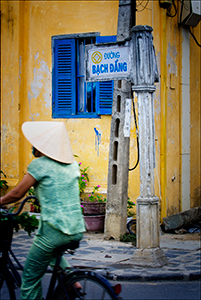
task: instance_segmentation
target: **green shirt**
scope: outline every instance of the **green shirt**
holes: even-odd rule
[[[42,221],[46,221],[56,228],[62,231],[63,233],[71,235],[85,231],[85,227],[80,205],[79,190],[78,182],[80,174],[79,167],[77,162],[70,164],[65,164],[51,159],[46,156],[41,157],[33,160],[28,167],[28,173],[38,181],[34,187],[35,193],[41,205],[41,215],[39,227],[39,231],[40,233]]]

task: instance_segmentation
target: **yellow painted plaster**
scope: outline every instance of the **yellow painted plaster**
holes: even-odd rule
[[[194,39],[191,36],[190,41],[190,54],[191,58],[190,73],[191,98],[190,107],[191,134],[191,138],[190,142],[191,146],[190,151],[191,151],[190,160],[190,175],[191,179],[190,192],[191,204],[190,202],[191,207],[201,206],[201,144],[200,140],[201,134],[201,89],[201,51],[199,47],[195,43]],[[200,45],[201,43],[201,23],[200,25],[192,29],[192,30]]]
[[[36,120],[52,120],[51,97],[51,75],[52,67],[51,36],[56,35],[84,32],[100,32],[101,35],[115,35],[117,28],[118,6],[118,1],[45,1],[41,2],[35,1],[7,1],[7,3],[2,2],[2,27],[5,28],[3,39],[7,44],[1,56],[6,57],[7,48],[12,50],[4,61],[2,79],[4,83],[3,89],[2,124],[2,167],[8,178],[13,177],[22,177],[26,171],[27,166],[33,158],[31,154],[31,146],[24,138],[21,132],[21,126],[24,121]],[[82,162],[84,166],[89,166],[90,185],[88,189],[94,185],[100,184],[102,192],[106,193],[109,143],[111,116],[103,116],[99,119],[76,119],[60,120],[65,122],[69,133],[74,153],[79,156],[78,160]],[[95,129],[99,132],[101,139],[101,144],[97,144]],[[16,19],[14,24],[11,19],[12,16],[11,11]],[[14,85],[13,91],[11,91],[9,81]],[[6,102],[8,92],[10,100]],[[15,62],[15,68],[11,71],[10,67],[13,67]],[[20,141],[20,149],[17,148]],[[16,148],[14,153],[12,147]],[[6,22],[12,25],[7,26]]]

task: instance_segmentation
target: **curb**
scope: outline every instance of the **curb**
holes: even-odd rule
[[[159,274],[148,275],[130,274],[128,273],[124,275],[117,275],[114,271],[113,275],[112,273],[104,275],[107,279],[111,280],[122,281],[133,281],[140,282],[159,281],[194,281],[201,280],[201,272],[197,272],[191,273],[187,275],[179,273]]]

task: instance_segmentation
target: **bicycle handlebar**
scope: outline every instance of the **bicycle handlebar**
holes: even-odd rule
[[[15,216],[19,214],[21,212],[24,205],[29,199],[35,199],[38,203],[38,198],[37,200],[36,196],[30,195],[31,196],[27,196],[20,204],[19,202],[20,206],[21,207],[19,207],[17,212],[13,213],[11,213],[9,212],[4,214],[4,216],[9,216],[7,215]]]

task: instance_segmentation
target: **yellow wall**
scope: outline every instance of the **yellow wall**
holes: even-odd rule
[[[173,18],[167,16],[166,10],[161,8],[158,1],[149,1],[147,8],[141,13],[137,13],[137,24],[149,25],[153,28],[154,44],[156,49],[157,61],[160,77],[160,83],[156,85],[157,89],[155,95],[155,115],[156,137],[156,157],[157,167],[155,171],[156,189],[156,194],[161,198],[161,221],[164,216],[179,212],[182,208],[181,200],[182,198],[182,187],[181,178],[182,174],[181,157],[181,138],[182,134],[181,121],[181,116],[183,112],[181,89],[182,79],[181,68],[186,67],[181,64],[183,52],[181,45],[182,41],[182,31],[181,26],[178,26],[178,15]],[[190,134],[190,200],[189,207],[201,206],[200,165],[200,90],[200,49],[195,43],[192,37],[190,39]],[[200,24],[192,30],[200,43]],[[179,6],[179,0],[175,4]]]
[[[190,85],[191,89],[190,93],[191,101],[190,105],[191,117],[191,146],[192,154],[190,158],[191,160],[190,177],[191,175],[191,189],[190,193],[191,197],[191,207],[201,206],[201,173],[200,175],[201,166],[200,162],[201,156],[201,140],[200,142],[201,134],[201,75],[201,68],[200,64],[201,60],[201,48],[195,45],[195,41],[191,37],[190,50],[191,54],[190,77]],[[198,40],[199,44],[201,44],[201,26],[199,23],[199,26],[195,27],[193,31]]]
[[[23,122],[33,120],[52,120],[51,97],[52,84],[51,79],[52,66],[51,37],[55,35],[89,32],[100,32],[100,35],[116,35],[117,31],[118,11],[118,1],[97,1],[1,1],[1,50],[2,64],[1,131],[1,168],[7,176],[9,184],[12,188],[22,178],[28,164],[33,158],[31,152],[31,147],[22,135],[20,128]],[[181,211],[181,116],[182,110],[181,87],[181,72],[182,40],[181,29],[178,25],[177,16],[173,18],[168,17],[165,10],[159,7],[159,1],[149,1],[148,6],[142,11],[137,13],[137,24],[148,25],[152,26],[160,78],[160,82],[156,84],[155,103],[155,117],[156,135],[155,139],[156,153],[155,186],[156,195],[161,199],[161,207],[162,217]],[[101,116],[101,119],[58,119],[65,122],[71,141],[74,153],[79,156],[78,161],[82,161],[83,167],[89,166],[90,187],[101,184],[101,192],[106,192],[109,149],[110,128],[111,116]],[[200,66],[200,49],[191,37],[190,42],[190,66],[191,134],[190,141],[191,145],[190,162],[190,206],[192,207],[200,205]],[[140,193],[139,165],[136,170],[129,173],[129,182],[128,195],[135,202]],[[136,134],[132,118],[130,149],[130,167],[134,166],[137,156]],[[101,141],[97,152],[94,127],[101,133]],[[200,24],[194,30],[195,36],[200,37]]]
[[[14,186],[20,177],[21,178],[26,171],[26,167],[33,157],[31,154],[31,146],[26,142],[21,133],[20,126],[25,121],[36,120],[51,120],[51,73],[52,69],[51,38],[54,35],[87,32],[100,32],[101,35],[116,35],[118,14],[118,1],[46,1],[42,2],[38,1],[9,1],[1,3],[2,15],[2,46],[2,55],[3,59],[2,74],[2,167],[7,176],[10,185],[11,178],[15,179]],[[101,184],[104,193],[106,191],[109,142],[111,116],[102,116],[101,119],[76,119],[60,120],[65,122],[70,136],[74,153],[79,156],[78,160],[82,162],[85,167],[89,166],[90,185]],[[101,144],[96,148],[94,127],[101,133]]]

